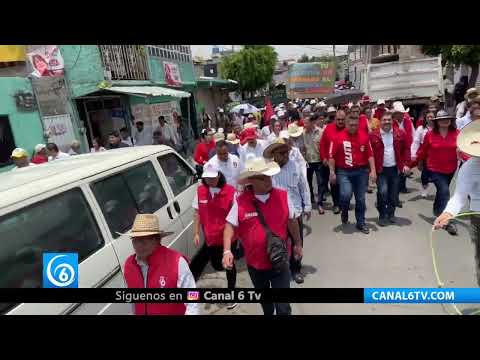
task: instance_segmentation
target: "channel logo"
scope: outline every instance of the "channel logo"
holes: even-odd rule
[[[187,300],[190,301],[198,301],[199,299],[199,292],[197,291],[188,291],[187,294]]]
[[[43,288],[78,288],[78,253],[43,253]]]

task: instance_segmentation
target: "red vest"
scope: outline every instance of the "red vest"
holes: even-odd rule
[[[265,232],[260,222],[253,202],[256,201],[260,210],[272,232],[284,240],[290,254],[290,249],[289,242],[287,238],[287,232],[289,213],[287,196],[287,192],[281,189],[273,188],[269,198],[265,204],[255,198],[253,191],[249,190],[244,192],[237,197],[238,209],[238,219],[239,223],[238,230],[238,234],[244,248],[246,264],[258,270],[270,270],[272,266],[267,253],[267,245]]]
[[[165,247],[161,245],[155,249],[148,259],[149,267],[147,277],[147,288],[177,288],[178,274],[178,263],[182,255],[176,251]],[[135,315],[184,315],[187,307],[182,303],[135,303]],[[124,271],[124,275],[128,288],[145,288],[143,275],[141,269],[136,260],[135,254],[128,257],[125,263]]]
[[[235,188],[230,185],[226,184],[221,190],[213,199],[208,187],[202,184],[200,184],[197,189],[200,222],[202,225],[205,237],[205,240],[208,246],[223,246],[223,234],[226,222],[226,218],[232,206],[235,192]]]
[[[392,128],[393,136],[393,143],[394,153],[396,164],[398,171],[402,172],[404,166],[410,163],[410,149],[407,145],[405,132],[398,128]],[[384,155],[384,147],[383,140],[381,134],[380,129],[376,129],[371,132],[369,136],[374,156],[375,162],[375,167],[377,174],[381,173],[383,169]]]

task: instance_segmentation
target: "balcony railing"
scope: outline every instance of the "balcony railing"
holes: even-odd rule
[[[147,56],[145,46],[141,45],[99,45],[101,55],[104,68],[112,79],[110,80],[148,80],[149,78]]]

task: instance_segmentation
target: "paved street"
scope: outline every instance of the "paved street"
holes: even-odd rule
[[[350,210],[350,224],[342,228],[340,218],[329,211],[321,217],[316,211],[307,225],[304,249],[304,262],[305,283],[301,285],[290,283],[294,287],[436,287],[428,234],[433,220],[432,210],[433,196],[426,199],[420,198],[418,174],[413,178],[408,180],[407,185],[413,192],[400,195],[404,205],[402,209],[397,209],[398,224],[382,228],[377,225],[377,212],[374,206],[376,194],[367,194],[367,221],[371,231],[368,236],[357,232],[354,225],[354,213]],[[434,238],[440,275],[447,287],[475,287],[473,249],[466,226],[458,224],[459,236],[453,237],[444,231],[437,231]],[[301,315],[310,314],[446,314],[446,310],[453,313],[450,305],[425,304],[293,304],[293,314]],[[235,310],[227,310],[223,304],[203,304],[202,314],[262,314],[259,304],[240,304]],[[224,273],[207,268],[202,278],[197,285],[201,287],[227,287]],[[238,265],[239,272],[237,287],[253,287],[243,262]],[[458,307],[467,313],[476,306],[465,304]],[[429,189],[429,194],[434,194],[434,188],[432,184]]]

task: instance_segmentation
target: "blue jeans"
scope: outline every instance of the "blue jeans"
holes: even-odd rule
[[[353,192],[355,198],[355,213],[356,221],[358,226],[365,224],[365,219],[366,203],[365,198],[368,187],[369,176],[368,172],[368,168],[364,167],[365,168],[360,168],[348,170],[339,168],[337,170],[337,181],[339,185],[340,195],[340,207],[343,212],[348,212]]]
[[[430,174],[428,170],[424,167],[421,173],[421,182],[424,187],[425,187],[429,184],[430,180]]]
[[[447,174],[439,173],[437,172],[429,171],[430,179],[434,184],[436,188],[436,194],[433,206],[433,210],[434,216],[438,216],[442,213],[446,206],[450,197],[449,186],[453,177],[455,173]]]
[[[385,219],[394,216],[396,206],[398,197],[400,179],[398,169],[396,165],[392,167],[383,167],[382,173],[378,174],[377,183],[377,208],[379,213],[379,217]]]

